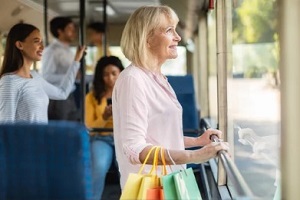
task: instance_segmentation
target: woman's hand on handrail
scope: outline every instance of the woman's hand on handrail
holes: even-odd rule
[[[229,144],[226,142],[212,142],[202,147],[201,149],[195,150],[194,154],[194,160],[193,158],[194,163],[200,163],[205,162],[217,156],[219,151],[223,151],[221,150],[228,151],[229,149]]]
[[[208,129],[203,133],[203,134],[196,138],[196,142],[197,146],[204,146],[212,142],[211,140],[211,136],[214,135],[218,137],[218,138],[222,138],[223,133],[219,130],[215,129],[210,129],[212,128]]]

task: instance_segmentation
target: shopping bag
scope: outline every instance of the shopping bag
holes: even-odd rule
[[[164,200],[164,196],[163,189],[160,185],[159,187],[153,188],[147,190],[147,195],[146,199],[149,200]]]
[[[161,177],[161,181],[163,189],[164,197],[164,199],[169,200],[182,200],[180,199],[189,200],[200,200],[202,199],[195,177],[192,168],[185,169],[183,168],[182,170],[171,173],[167,175]],[[177,165],[176,164],[172,158],[169,153],[169,151],[167,151],[169,157],[173,164],[173,165]]]
[[[130,173],[128,177],[124,187],[121,195],[120,200],[124,200],[137,199],[138,194],[143,175],[141,174],[136,174]]]
[[[169,200],[177,200],[177,193],[174,180],[173,178],[174,174],[178,173],[179,172],[174,172],[172,173],[161,177],[161,182],[163,189],[164,199]]]
[[[144,162],[141,167],[138,173],[139,174],[130,173],[121,194],[120,200],[147,199],[147,193],[148,189],[157,188],[160,186],[160,182],[159,178],[156,173],[157,167],[158,153],[160,149],[160,147],[153,146],[150,150],[147,155]],[[148,174],[142,174],[142,172],[146,163],[149,158],[149,157],[154,149],[155,149],[155,151],[152,168]]]
[[[148,190],[156,188],[160,186],[159,177],[156,175],[152,175],[148,174],[150,175],[145,175],[142,179],[139,191],[137,198],[137,199],[141,199],[146,200],[147,198],[147,194]],[[154,192],[156,191],[152,191],[152,193]]]
[[[146,200],[164,200],[164,194],[163,187],[161,185],[161,177],[156,181],[159,181],[158,187],[150,188],[147,191],[147,193]],[[161,159],[163,164],[162,167],[162,174],[160,175],[165,176],[167,174],[166,165],[164,154],[164,150],[165,149],[161,148]],[[158,159],[158,155],[156,154],[155,153],[156,161],[156,162],[154,166],[157,166]]]
[[[178,199],[193,200],[202,200],[202,198],[193,172],[192,168],[187,168],[189,169],[186,169],[174,174],[173,176],[176,190],[177,196]]]

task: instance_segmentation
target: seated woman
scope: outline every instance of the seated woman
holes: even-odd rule
[[[113,128],[112,111],[112,106],[109,101],[111,98],[114,85],[120,73],[124,68],[119,58],[112,56],[103,56],[98,62],[96,66],[93,82],[92,89],[86,96],[85,105],[86,112],[85,119],[86,126],[89,128]],[[91,146],[93,166],[93,173],[94,199],[99,200],[102,195],[105,183],[106,174],[110,167],[113,159],[115,158],[114,153],[114,145],[112,132],[101,132],[97,133],[91,133]]]

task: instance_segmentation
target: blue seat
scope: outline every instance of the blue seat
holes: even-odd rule
[[[194,86],[193,79],[192,75],[186,75],[184,76],[167,76],[168,80],[170,84],[174,90],[179,101],[183,108],[183,128],[184,132],[186,135],[190,135],[193,131],[194,130],[195,131],[199,130],[199,111],[196,104],[196,99]]]
[[[167,76],[169,82],[176,94],[177,98],[181,105],[183,109],[183,132],[185,136],[190,136],[195,137],[201,134],[200,125],[200,110],[197,108],[195,92],[193,79],[192,75],[187,75],[183,76]],[[200,164],[188,164],[187,167],[190,167],[194,169],[199,169]],[[194,148],[189,148],[191,149],[195,149],[199,147],[192,147]]]
[[[40,125],[28,124],[20,124],[0,125],[0,199],[70,199],[74,200],[78,199],[82,200],[87,199],[91,199],[92,195],[91,161],[89,141],[89,137],[86,129],[83,125],[73,122],[49,122],[49,124]]]

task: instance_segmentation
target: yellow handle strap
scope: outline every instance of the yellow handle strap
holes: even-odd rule
[[[151,154],[154,149],[155,149],[154,157],[153,160],[152,167],[149,173],[150,174],[156,173],[158,164],[159,152],[160,150],[161,154],[161,158],[163,166],[162,167],[162,175],[166,175],[167,173],[165,157],[164,151],[165,152],[164,148],[157,146],[153,146],[149,151],[138,173],[139,174],[141,174]]]
[[[165,158],[165,153],[164,155],[165,149],[163,148],[161,148],[161,158],[163,166],[162,167],[162,175],[166,175],[167,173],[166,163]]]
[[[161,148],[162,147],[157,147],[155,151],[153,162],[152,168],[151,169],[149,173],[150,174],[156,173],[154,174],[156,174],[158,163],[158,159],[159,151]]]
[[[142,174],[141,173],[143,170],[145,166],[145,165],[147,162],[153,150],[157,148],[157,146],[153,146],[149,151],[140,169],[138,173],[138,174]]]

